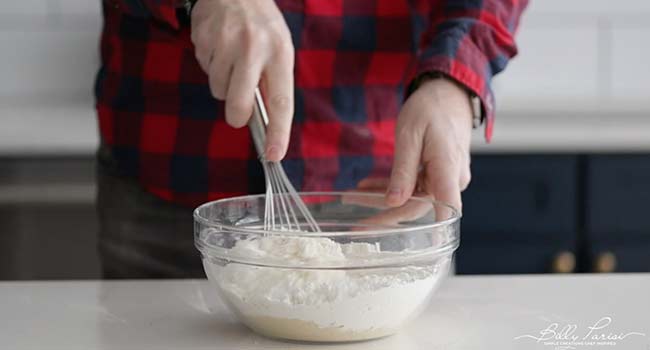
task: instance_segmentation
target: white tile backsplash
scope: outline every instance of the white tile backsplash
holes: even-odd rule
[[[647,20],[650,16],[650,0],[532,0],[523,18],[517,39],[521,54],[511,62],[505,74],[496,78],[494,85],[500,107],[538,101],[549,103],[556,100],[583,102],[624,99],[649,100],[650,96],[646,83],[650,78],[650,70],[645,63],[650,55],[650,33]],[[90,99],[93,78],[96,70],[98,49],[98,34],[101,23],[100,12],[101,0],[0,0],[0,65],[0,98],[33,98],[44,96],[53,99]]]
[[[613,98],[622,100],[639,99],[644,98],[650,100],[650,25],[645,27],[626,27],[622,26],[613,26],[612,41],[612,90]]]
[[[71,14],[96,15],[100,14],[102,0],[2,0],[0,3],[0,15],[7,14],[26,14],[30,15],[55,14]]]
[[[9,15],[18,14],[23,15],[27,14],[32,15],[43,15],[47,13],[50,8],[48,5],[53,4],[49,1],[58,1],[56,0],[2,0],[0,3],[0,15]],[[96,1],[94,0],[87,0],[90,1]]]
[[[646,0],[531,0],[529,4],[529,10],[537,14],[545,13],[566,14],[576,14],[581,16],[588,15],[601,15],[605,16],[618,15],[635,15],[641,12],[650,12],[650,1]]]
[[[101,0],[59,0],[59,10],[64,14],[72,14],[95,15],[99,16],[101,12]]]
[[[0,47],[9,48],[2,51],[2,63],[0,67],[0,96],[3,100],[12,99],[49,98],[69,100],[90,99],[92,90],[94,76],[97,70],[98,54],[98,32],[88,31],[62,31],[52,32],[34,31],[28,32],[6,31],[0,33]]]
[[[498,98],[502,102],[513,99],[542,99],[547,100],[555,98],[595,97],[598,91],[597,66],[598,39],[594,23],[584,23],[579,25],[565,24],[550,26],[523,26],[518,36],[519,55],[510,62],[505,74],[495,79],[495,89]]]

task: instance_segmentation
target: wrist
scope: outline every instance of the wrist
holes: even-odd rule
[[[417,96],[417,100],[424,100],[427,107],[432,113],[428,115],[435,119],[440,119],[447,120],[459,128],[468,132],[473,128],[473,119],[471,105],[470,93],[464,87],[453,80],[445,77],[440,77],[426,80],[421,82],[420,86],[414,91],[413,96]]]
[[[446,85],[448,90],[456,90],[456,95],[463,94],[466,101],[468,101],[472,119],[472,127],[477,128],[483,123],[483,112],[480,98],[472,91],[456,80],[443,73],[436,71],[429,71],[431,72],[426,72],[419,75],[414,79],[408,87],[408,96],[425,85],[430,85],[434,81],[445,82],[441,85]]]

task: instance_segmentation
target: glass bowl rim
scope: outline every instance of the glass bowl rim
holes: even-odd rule
[[[216,223],[200,215],[200,210],[218,204],[226,203],[244,199],[252,200],[264,197],[265,193],[224,198],[204,203],[194,209],[193,214],[194,221],[202,224],[208,227],[212,227],[229,232],[256,235],[292,237],[316,237],[327,238],[334,237],[364,235],[378,237],[376,236],[396,235],[410,232],[437,228],[451,225],[457,222],[462,218],[462,214],[458,209],[447,203],[420,196],[410,196],[407,202],[413,200],[422,202],[431,203],[433,207],[441,206],[451,210],[452,215],[447,219],[428,224],[411,225],[411,226],[387,229],[378,229],[354,231],[330,231],[318,233],[311,232],[268,230],[251,229],[237,226]],[[386,195],[382,193],[355,191],[310,191],[297,193],[302,196],[334,196],[341,197],[344,195],[360,195],[370,197],[382,198]]]
[[[391,255],[377,259],[348,262],[329,263],[321,263],[307,262],[303,264],[287,263],[270,259],[232,255],[229,250],[215,247],[205,243],[200,237],[200,233],[195,231],[195,246],[201,253],[204,259],[225,259],[231,262],[253,266],[289,269],[312,270],[354,270],[361,269],[406,266],[421,263],[428,263],[434,258],[451,255],[459,247],[460,239],[460,232],[456,228],[451,239],[438,246],[415,251],[403,251],[404,254]],[[449,204],[424,197],[413,196],[408,199],[432,204],[433,208],[437,206],[445,207],[451,210],[451,216],[444,220],[428,224],[418,224],[410,226],[386,229],[374,229],[355,231],[329,231],[320,233],[288,231],[268,231],[215,223],[200,215],[199,211],[204,208],[221,203],[233,202],[237,200],[253,200],[263,197],[264,193],[226,198],[208,202],[201,205],[194,210],[194,217],[195,221],[208,227],[237,234],[243,234],[260,237],[272,236],[293,238],[297,237],[322,238],[332,239],[341,237],[346,238],[362,236],[367,237],[384,237],[395,236],[423,230],[431,230],[441,227],[450,227],[459,221],[462,216],[461,212]],[[319,191],[317,192],[299,192],[300,195],[313,196],[335,196],[340,197],[344,195],[355,194],[383,199],[384,194],[371,192],[349,191]]]

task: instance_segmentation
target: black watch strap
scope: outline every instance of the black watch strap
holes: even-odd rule
[[[183,4],[183,8],[184,8],[188,16],[189,18],[195,5],[198,0],[184,0]]]

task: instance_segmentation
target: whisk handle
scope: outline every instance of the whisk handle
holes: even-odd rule
[[[268,123],[268,118],[261,94],[258,88],[255,89],[255,100],[252,117],[250,119],[248,124],[256,150],[261,160],[265,160],[265,156],[266,126]]]

